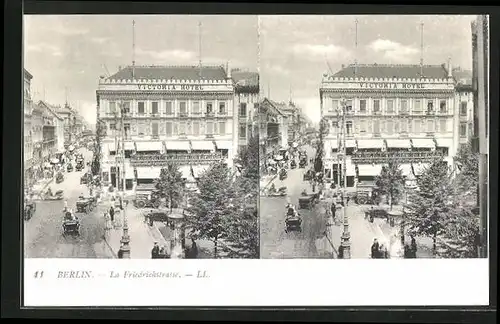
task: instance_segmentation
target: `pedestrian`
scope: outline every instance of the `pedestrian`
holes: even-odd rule
[[[385,244],[381,244],[380,247],[379,252],[379,256],[378,258],[388,259],[389,257],[388,249],[387,248]]]
[[[121,259],[123,258],[123,242],[120,246],[119,250],[117,254],[118,258]]]
[[[346,206],[348,206],[350,200],[350,196],[347,196],[346,199]]]
[[[157,242],[154,242],[154,245],[151,251],[151,258],[153,259],[157,259],[159,256],[160,249]]]
[[[335,220],[336,216],[336,207],[335,202],[332,202],[330,209],[331,211],[332,216]]]
[[[377,239],[375,238],[371,247],[371,257],[372,259],[379,258],[379,250],[380,246]]]
[[[166,252],[165,247],[161,247],[159,251],[159,258],[165,258],[165,256]]]
[[[412,258],[416,258],[417,248],[416,240],[414,236],[412,235],[411,234],[410,251],[410,257]]]
[[[197,258],[198,254],[198,250],[197,245],[194,239],[192,238],[191,237],[192,245],[191,243],[190,254],[190,258],[195,259]]]
[[[114,215],[115,217],[114,213],[114,209],[112,205],[109,210],[109,212],[110,218],[112,223],[114,223]]]
[[[65,213],[68,209],[68,204],[66,199],[64,202],[64,211]]]
[[[405,259],[410,258],[411,258],[411,254],[410,247],[407,243],[404,246],[404,257]]]

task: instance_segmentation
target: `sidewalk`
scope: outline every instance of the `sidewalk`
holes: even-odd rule
[[[167,242],[158,232],[151,228],[145,223],[140,210],[135,208],[130,203],[126,208],[125,212],[127,217],[128,229],[130,240],[130,259],[151,259],[151,249],[156,241],[160,247],[167,245],[168,250],[170,246]],[[119,250],[123,233],[123,212],[115,214],[115,228],[107,230],[105,237],[106,242],[116,258]],[[106,198],[101,204],[100,209],[102,215],[109,207],[111,202]]]

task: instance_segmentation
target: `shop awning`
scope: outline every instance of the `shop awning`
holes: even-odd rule
[[[355,166],[351,163],[346,163],[346,175],[349,176],[355,176],[356,172],[355,174]]]
[[[128,165],[126,165],[125,168],[125,178],[128,179],[133,179],[135,177],[134,172],[134,168],[132,166]]]
[[[359,172],[359,176],[376,176],[380,174],[381,173],[382,165],[376,164],[378,165],[358,165]]]
[[[185,166],[179,166],[179,170],[181,173],[183,178],[187,179],[191,179],[192,177],[191,173],[190,166],[183,165]]]
[[[125,142],[124,149],[127,150],[133,150],[131,151],[135,150],[135,147],[134,142]]]
[[[375,140],[358,140],[358,149],[371,149],[369,148],[377,149],[381,149],[384,145],[384,144],[383,140],[377,139],[373,139]]]
[[[387,139],[387,146],[390,148],[406,148],[406,149],[410,148],[410,140],[408,139]]]
[[[163,146],[162,142],[154,141],[156,142],[136,142],[137,151],[139,152],[150,151],[162,151],[163,147]]]
[[[180,151],[190,151],[191,147],[190,146],[189,141],[168,141],[167,143],[166,141],[166,146],[167,150]]]
[[[401,164],[400,167],[402,171],[402,175],[405,176],[410,179],[413,179],[414,177],[411,170],[411,164]]]
[[[214,144],[211,142],[213,141],[191,141],[191,146],[192,150],[196,150],[213,151],[214,149]]]
[[[221,150],[222,149],[228,150],[232,149],[232,141],[216,141],[216,143],[217,149]]]
[[[107,143],[106,145],[108,149],[108,151],[116,151],[116,147],[114,142],[109,142],[111,143]]]
[[[154,167],[137,167],[137,175],[139,179],[155,179],[159,178],[160,172],[161,172],[161,168]]]
[[[413,145],[413,147],[418,148],[434,148],[435,146],[434,141],[431,139],[412,139]]]
[[[346,140],[346,147],[348,148],[352,148],[356,147],[356,143],[355,140],[348,139],[350,140]]]
[[[453,140],[449,138],[437,138],[436,140],[438,148],[439,147],[452,147],[453,145]]]
[[[336,140],[329,140],[325,142],[329,144],[326,145],[328,145],[330,150],[334,150],[332,149],[338,150],[338,141]]]

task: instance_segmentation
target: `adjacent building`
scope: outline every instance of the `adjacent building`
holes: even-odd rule
[[[271,159],[273,155],[277,154],[280,149],[288,147],[289,134],[289,123],[287,114],[283,110],[287,105],[284,103],[276,102],[268,98],[264,98],[259,105],[259,138],[261,151],[260,152],[261,160]]]
[[[32,129],[32,115],[33,105],[31,91],[31,81],[33,77],[26,69],[23,69],[24,75],[23,115],[23,141],[24,139],[23,148],[24,174],[24,181],[26,185],[32,183],[34,178],[33,169],[33,152]]]
[[[260,96],[259,81],[259,74],[255,72],[244,71],[239,69],[233,69],[231,72],[231,76],[234,81],[235,96],[234,101],[238,114],[239,140],[238,147],[243,149],[248,143],[249,136],[257,136],[258,130],[257,119]]]
[[[325,178],[337,181],[340,172],[341,150],[338,122],[341,111],[339,107],[344,101],[346,108],[346,166],[347,186],[354,186],[357,182],[372,181],[380,173],[382,166],[395,157],[401,163],[404,175],[410,178],[420,173],[423,166],[437,155],[444,155],[445,160],[451,165],[452,159],[458,148],[459,115],[456,107],[455,84],[451,68],[451,61],[447,65],[351,65],[343,68],[333,75],[324,74],[319,93],[321,101],[321,116],[327,120],[330,130],[325,141]]]
[[[456,100],[456,106],[459,110],[459,139],[460,145],[466,144],[473,138],[474,124],[474,108],[472,80],[472,71],[464,70],[457,68],[452,70],[456,83],[455,92]]]
[[[42,114],[43,118],[43,135],[42,135],[44,146],[42,150],[43,151],[42,155],[45,157],[50,157],[56,153],[63,153],[65,149],[64,150],[65,136],[65,131],[64,118],[57,113],[61,106],[55,106],[48,103],[44,101],[39,101],[37,105],[44,109]]]
[[[224,160],[231,168],[241,140],[246,139],[240,133],[245,130],[248,134],[248,120],[249,104],[256,102],[252,86],[237,88],[228,67],[218,66],[129,66],[106,78],[101,78],[97,91],[97,120],[106,126],[106,134],[102,142],[102,174],[103,182],[122,189],[123,181],[127,191],[134,191],[138,186],[150,184],[159,177],[161,169],[170,162],[177,163],[185,179],[192,183],[212,162]],[[119,146],[122,141],[125,154],[124,166],[116,157]]]

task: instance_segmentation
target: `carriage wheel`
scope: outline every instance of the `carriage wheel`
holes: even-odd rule
[[[357,199],[357,203],[363,205],[364,203],[365,205],[367,201],[366,200],[364,197],[361,197]]]
[[[145,204],[145,202],[141,200],[137,202],[137,207],[140,208],[144,208]]]

